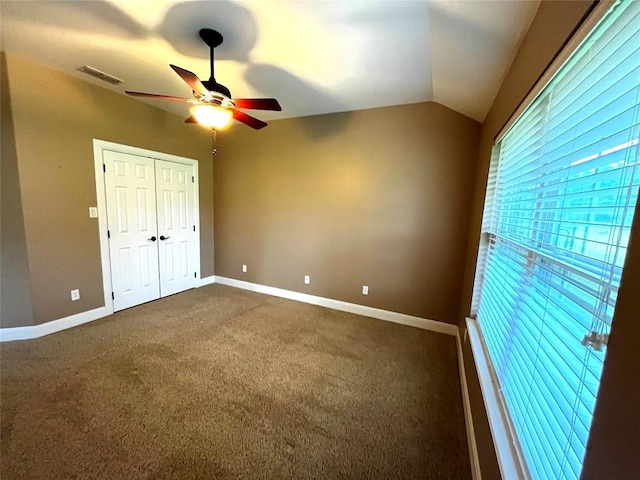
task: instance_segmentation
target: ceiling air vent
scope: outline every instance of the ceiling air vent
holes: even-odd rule
[[[115,85],[119,84],[124,83],[124,81],[112,75],[108,74],[90,66],[84,65],[86,66],[79,67],[77,70],[84,73],[111,84]]]

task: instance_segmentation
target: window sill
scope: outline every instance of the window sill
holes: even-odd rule
[[[485,349],[477,321],[467,317],[466,325],[475,365],[479,379],[484,403],[500,469],[503,479],[513,480],[529,478],[518,454],[518,449],[498,387],[490,367],[488,354]]]

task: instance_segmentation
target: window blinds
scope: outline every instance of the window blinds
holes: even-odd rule
[[[606,339],[612,319],[640,182],[640,1],[619,1],[612,8],[494,148],[489,176],[473,306],[519,449],[531,477],[543,479],[576,479],[580,473],[604,358],[599,340]]]

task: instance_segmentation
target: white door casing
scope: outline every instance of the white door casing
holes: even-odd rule
[[[109,248],[112,276],[112,290],[114,294],[114,310],[119,310],[160,298],[160,284],[158,274],[158,248],[156,220],[156,193],[154,159],[117,152],[109,151],[104,153],[105,177],[105,186],[108,210]]]
[[[193,166],[160,160],[155,160],[157,205],[160,288],[161,296],[167,296],[196,286],[195,261],[192,247],[196,237],[193,207],[194,203],[193,192],[194,177],[193,172]]]
[[[143,240],[155,245],[156,257],[156,279],[158,287],[157,298],[200,285],[200,239],[198,229],[199,224],[198,161],[187,158],[94,139],[94,160],[104,297],[106,314],[153,299],[141,294],[137,302],[120,302],[118,297],[123,297],[112,288],[119,285],[122,293],[131,285],[115,278],[116,271],[112,272],[111,249],[110,224],[121,229],[115,208],[107,209],[107,183],[111,182],[113,198],[109,198],[111,204],[116,197],[115,180],[107,180],[107,162],[128,159],[141,164],[153,165],[152,176],[154,187],[149,184],[144,184],[141,188],[153,194],[153,206],[146,205],[143,214],[137,199],[143,193],[136,193],[135,209],[133,214],[135,225],[141,224],[144,230],[154,230],[151,224],[143,225],[145,219],[153,218],[155,225],[155,235],[146,236]],[[162,241],[158,240],[162,233],[158,229],[158,208],[163,208],[163,224],[166,246],[172,241],[173,263],[173,277],[167,263],[168,249],[160,253]],[[161,167],[173,167],[174,173],[165,175],[174,186],[161,185],[156,188],[157,172]],[[163,190],[173,190],[167,197],[168,202],[160,206]],[[138,273],[140,287],[146,278],[144,269]],[[136,277],[136,267],[132,263],[129,280]],[[126,189],[127,185],[120,185],[120,197]],[[143,251],[152,251],[143,244],[139,242]],[[164,283],[161,278],[174,278]],[[118,243],[114,242],[113,250],[118,249]],[[153,269],[153,262],[148,262],[149,268]],[[167,207],[172,210],[171,214],[166,213]],[[108,216],[109,211],[113,212],[113,218]],[[157,237],[155,242],[150,240],[153,236]],[[165,266],[160,266],[161,261],[165,262]],[[126,219],[131,220],[131,212]],[[141,167],[137,169],[140,177]],[[145,172],[145,181],[149,179]],[[155,209],[152,215],[149,209]],[[166,219],[171,220],[169,226]],[[162,270],[164,277],[159,274]]]

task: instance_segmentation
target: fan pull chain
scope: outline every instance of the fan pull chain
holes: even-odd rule
[[[212,128],[212,147],[213,145],[212,155],[217,155],[216,140],[216,129]]]

